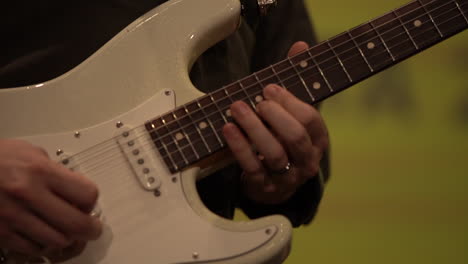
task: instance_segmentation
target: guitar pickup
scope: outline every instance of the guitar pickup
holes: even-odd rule
[[[156,169],[152,166],[152,162],[145,150],[146,148],[154,146],[151,143],[147,136],[145,130],[141,131],[137,129],[129,129],[125,127],[120,135],[117,136],[117,142],[122,152],[129,163],[133,171],[144,190],[153,191],[159,188],[162,183],[157,175]]]

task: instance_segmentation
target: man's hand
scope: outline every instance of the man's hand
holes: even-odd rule
[[[255,113],[246,103],[241,101],[233,103],[231,107],[231,112],[239,127],[231,123],[225,125],[223,132],[230,149],[244,171],[244,190],[248,198],[259,203],[270,204],[277,204],[285,201],[292,196],[301,185],[318,173],[320,160],[329,143],[328,133],[325,125],[318,111],[313,107],[301,101],[289,92],[278,85],[272,84],[263,88],[264,100],[257,104]],[[303,42],[297,42],[290,48],[289,57],[309,47]],[[253,144],[256,148],[255,152],[252,148]],[[290,165],[289,170],[284,169]],[[240,130],[244,131],[245,135]]]
[[[41,256],[67,247],[73,244],[81,244],[86,241],[98,238],[101,232],[101,222],[89,215],[95,204],[98,196],[98,191],[96,185],[84,177],[67,169],[48,158],[47,154],[41,149],[23,141],[15,140],[0,140],[0,247],[30,256]]]

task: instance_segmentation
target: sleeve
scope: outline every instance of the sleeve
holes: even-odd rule
[[[251,65],[253,71],[257,71],[286,58],[288,51],[292,44],[298,41],[304,41],[310,45],[316,44],[316,38],[309,15],[303,0],[278,0],[277,6],[272,8],[266,17],[260,17],[253,26],[255,31],[255,35],[256,41],[252,58]]]
[[[282,204],[270,205],[260,204],[250,200],[239,190],[240,195],[239,206],[249,218],[253,219],[274,214],[280,214],[288,218],[294,227],[298,227],[305,224],[309,224],[313,219],[317,211],[324,192],[325,183],[328,181],[329,173],[329,155],[327,151],[321,161],[321,166],[318,174],[301,186],[291,198]]]
[[[262,18],[255,24],[256,38],[256,42],[251,66],[253,71],[259,70],[285,58],[291,45],[298,41],[304,41],[311,45],[316,44],[316,39],[308,13],[303,0],[279,0],[278,5],[269,12],[268,16]],[[285,216],[290,220],[294,227],[310,223],[316,213],[324,191],[324,187],[329,177],[329,153],[326,151],[321,161],[320,173],[301,186],[291,198],[282,204],[276,205],[266,205],[256,203],[246,198],[240,190],[239,206],[251,219],[273,214],[280,214]]]

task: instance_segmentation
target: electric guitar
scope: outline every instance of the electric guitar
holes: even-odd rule
[[[372,20],[312,47],[306,51],[271,66],[209,94],[200,93],[191,83],[188,72],[195,59],[205,50],[235,31],[239,22],[241,6],[238,0],[172,0],[152,10],[128,26],[94,54],[72,70],[50,81],[29,86],[0,90],[0,138],[20,138],[42,147],[56,160],[69,169],[79,171],[96,182],[100,190],[100,198],[93,213],[102,219],[105,228],[100,239],[89,243],[81,255],[65,262],[66,264],[183,263],[282,263],[289,253],[292,229],[287,219],[276,215],[250,221],[234,222],[215,216],[200,201],[195,185],[197,178],[206,175],[223,166],[225,159],[220,153],[227,148],[220,131],[222,126],[231,119],[228,107],[234,100],[243,100],[253,106],[262,99],[262,87],[269,83],[278,83],[306,102],[315,104],[467,28],[468,24],[468,0],[415,0],[378,18]]]

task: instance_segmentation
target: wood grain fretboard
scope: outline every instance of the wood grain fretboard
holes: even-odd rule
[[[310,104],[315,104],[333,95],[450,37],[468,28],[468,0],[416,0],[386,14],[320,43],[297,55],[284,60],[177,108],[170,112],[146,123],[145,125],[170,171],[174,173],[224,148],[226,144],[221,132],[222,127],[228,122],[233,122],[228,107],[235,101],[242,100],[254,107],[262,98],[262,90],[267,84],[276,83],[287,89],[302,100]]]

